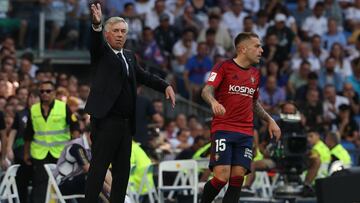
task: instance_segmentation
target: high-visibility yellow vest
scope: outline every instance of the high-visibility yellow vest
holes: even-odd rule
[[[331,161],[331,153],[328,147],[320,140],[313,146],[312,150],[319,154],[321,163],[321,165],[318,172],[317,177],[318,178],[326,177],[328,174],[328,167]]]
[[[192,158],[196,160],[199,159],[203,158],[207,158],[207,157],[203,155],[207,154],[208,150],[210,150],[211,144],[211,142],[203,146],[195,152]],[[209,155],[211,154],[209,153],[208,153]]]
[[[143,185],[142,190],[143,191],[139,191],[140,189],[140,185],[145,172],[145,169],[151,165],[153,165],[152,164],[151,160],[139,145],[139,144],[134,141],[132,141],[131,157],[130,160],[131,166],[135,166],[134,170],[132,171],[131,172],[129,179],[130,183],[132,183],[135,190],[137,190],[134,192],[138,192],[142,195],[147,193],[149,189],[150,189],[154,188],[153,175],[152,171],[149,171],[146,175],[147,180],[150,188],[147,187],[147,185]]]
[[[49,115],[46,121],[41,112],[41,104],[39,103],[34,104],[31,108],[31,116],[34,133],[33,141],[31,142],[30,151],[32,158],[36,159],[41,160],[45,158],[49,152],[55,158],[59,158],[63,149],[64,149],[65,145],[71,138],[68,124],[66,122],[66,105],[63,101],[55,100],[54,105],[49,114]]]
[[[341,161],[344,165],[348,165],[350,166],[352,161],[350,156],[348,152],[341,144],[338,144],[330,150],[332,155],[334,156]]]

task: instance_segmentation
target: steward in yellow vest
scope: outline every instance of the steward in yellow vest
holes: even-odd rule
[[[322,178],[327,176],[328,174],[327,170],[331,160],[331,154],[329,149],[320,138],[319,132],[311,131],[307,133],[307,138],[309,143],[312,147],[309,157],[310,164],[305,178],[305,183],[306,185],[310,185],[316,177],[317,178]]]
[[[50,81],[41,82],[39,89],[40,95],[40,103],[37,103],[31,106],[29,120],[25,132],[24,159],[25,163],[33,166],[33,202],[44,202],[46,193],[48,175],[47,175],[43,165],[49,163],[56,163],[65,145],[71,139],[70,130],[74,135],[78,133],[78,126],[77,119],[71,112],[68,106],[63,102],[55,99],[55,85]]]
[[[348,152],[340,143],[340,135],[336,133],[334,133],[330,132],[332,133],[327,133],[325,141],[330,150],[331,154],[332,162],[338,160],[340,160],[343,164],[345,168],[351,167],[352,161],[350,156]]]

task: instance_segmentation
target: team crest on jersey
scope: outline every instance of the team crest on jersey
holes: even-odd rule
[[[211,82],[215,81],[217,74],[218,73],[212,72],[211,72],[209,76],[208,81]]]
[[[251,83],[254,84],[255,83],[255,79],[252,75],[250,78]]]

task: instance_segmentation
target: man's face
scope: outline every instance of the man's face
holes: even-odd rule
[[[326,60],[325,66],[327,71],[329,72],[333,72],[335,69],[336,63],[335,59],[332,58],[328,58],[330,59]]]
[[[50,84],[42,84],[40,87],[39,92],[40,90],[40,100],[43,102],[52,102],[55,98],[55,94],[54,87]]]
[[[118,23],[110,24],[108,26],[108,30],[104,32],[105,37],[107,41],[113,49],[118,50],[122,49],[126,41],[127,35],[127,31],[126,24],[123,22],[116,22]]]
[[[256,64],[260,62],[261,56],[263,52],[263,50],[261,46],[260,40],[257,38],[253,37],[244,42],[244,53],[247,58],[251,63],[252,64]]]
[[[312,43],[312,47],[316,49],[320,49],[321,47],[321,39],[319,37],[315,37],[314,39],[313,37]]]
[[[319,136],[318,134],[314,132],[310,132],[309,134],[308,132],[307,138],[308,142],[311,146],[315,145],[318,140],[319,140]]]

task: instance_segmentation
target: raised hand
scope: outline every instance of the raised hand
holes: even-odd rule
[[[92,19],[92,23],[95,25],[99,25],[101,23],[102,15],[101,7],[100,3],[98,3],[94,4],[96,3],[92,4],[91,5],[90,9],[91,7]]]

